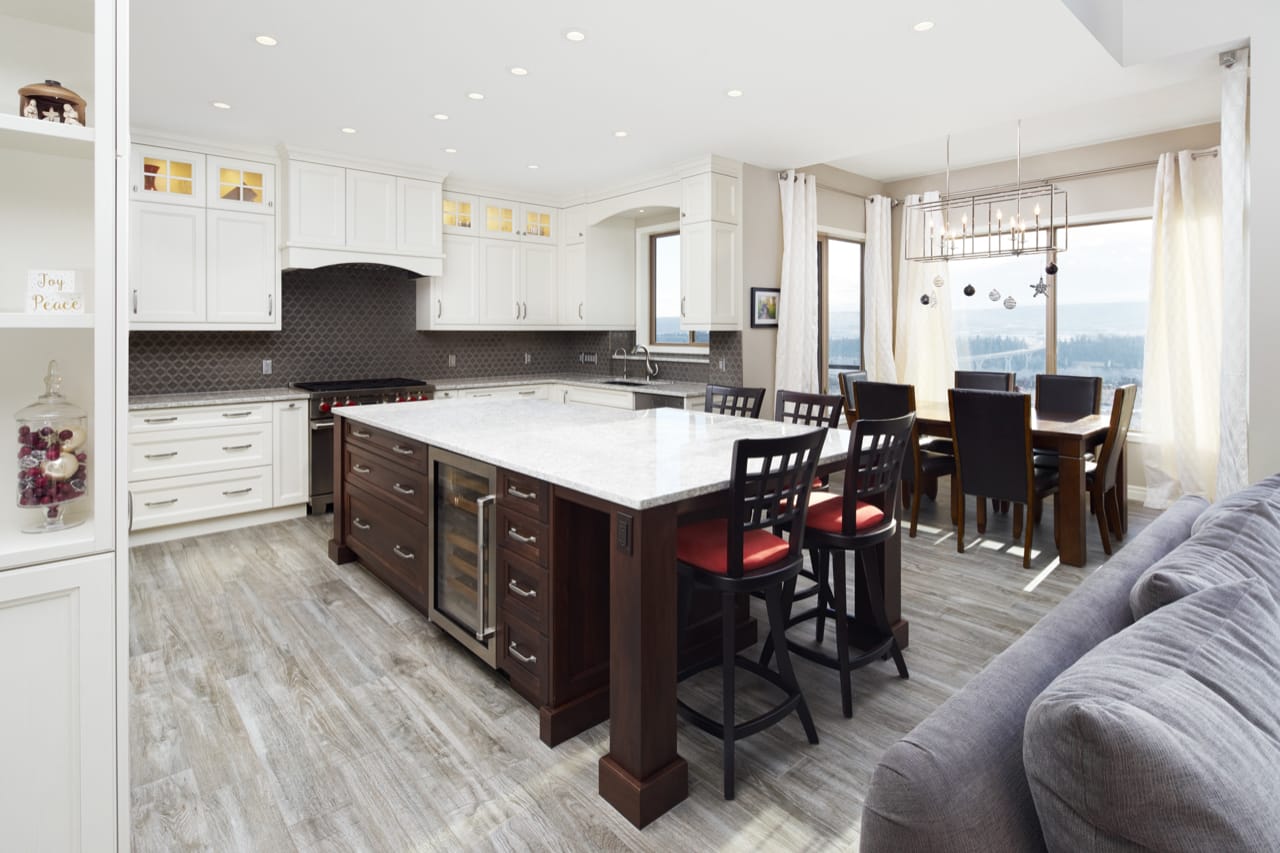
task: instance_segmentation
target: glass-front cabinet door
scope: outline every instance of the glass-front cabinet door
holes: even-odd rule
[[[205,207],[205,155],[192,152],[145,145],[132,145],[131,150],[130,199]]]
[[[219,157],[209,155],[207,159],[208,173],[208,207],[268,214],[274,214],[275,190],[275,167],[270,164]]]
[[[442,226],[444,233],[474,235],[480,231],[478,218],[479,212],[477,201],[475,197],[444,193],[442,201]]]
[[[534,242],[554,243],[558,238],[556,231],[557,211],[551,208],[536,207],[524,204],[521,208],[520,235],[522,240]]]
[[[511,239],[518,239],[518,226],[517,204],[494,200],[484,200],[483,205],[482,232],[483,236]]]
[[[430,619],[491,664],[494,654],[493,634],[496,615],[495,558],[496,543],[492,534],[496,471],[492,467],[433,448],[429,461],[433,507],[431,530],[433,541],[432,551]]]

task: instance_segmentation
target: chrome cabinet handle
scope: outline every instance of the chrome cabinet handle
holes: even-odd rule
[[[318,431],[326,428],[331,429],[334,425],[334,421],[324,421],[312,423],[311,428],[312,431]]]
[[[351,433],[354,437],[358,438],[365,439],[371,438],[371,434],[367,432],[361,431],[357,429],[352,429]]]
[[[525,492],[510,484],[507,489],[508,495],[523,500],[535,500],[538,494],[534,491]]]
[[[537,590],[526,590],[520,587],[514,579],[510,579],[508,585],[508,589],[512,592],[524,598],[537,598]]]
[[[145,507],[156,507],[172,505],[178,502],[178,497],[165,500],[144,502]]]
[[[169,417],[147,418],[144,419],[145,423],[150,424],[154,424],[171,423],[178,420],[178,416],[167,416]]]
[[[136,315],[138,312],[138,290],[133,288],[132,293],[132,313]]]
[[[273,294],[268,294],[268,315],[269,317],[273,316],[274,312],[274,301]]]
[[[244,411],[240,412],[226,412],[222,413],[222,417],[227,418],[243,418],[251,415],[253,411]]]
[[[400,494],[412,496],[416,493],[415,489],[403,486],[397,482],[392,485],[393,490]]]
[[[686,297],[682,296],[681,299],[681,306],[680,311],[681,317],[686,317],[686,311],[685,307],[686,301]]]
[[[580,320],[584,319],[583,310],[583,302],[580,302],[578,308],[578,315]]]
[[[225,490],[221,493],[225,496],[237,496],[247,494],[253,490],[252,487],[245,487],[245,488],[233,490]]]
[[[437,319],[440,319],[442,316],[442,299],[437,299]]]
[[[518,394],[520,396],[532,396],[538,393],[534,390],[526,390],[524,391],[519,391]]]
[[[490,397],[493,395],[490,393],[474,393],[470,395],[473,398],[481,398]]]
[[[527,320],[527,303],[522,302],[523,314],[523,318]]]
[[[537,660],[536,655],[525,656],[519,652],[515,641],[510,641],[508,648],[508,653],[522,663],[527,664],[536,664]]]
[[[355,463],[353,463],[352,468],[356,473],[363,474],[367,474],[372,470],[368,467]]]
[[[251,444],[246,444],[230,446],[222,446],[223,451],[231,452],[245,450],[252,448],[254,446]]]
[[[515,308],[515,319],[520,319],[520,305],[519,301],[514,302]]]
[[[371,525],[364,521],[358,517],[354,517],[352,521],[353,526],[359,529],[363,530],[367,530],[371,529]]]
[[[393,546],[393,552],[402,559],[411,560],[417,559],[414,552],[406,552],[402,550],[400,546],[397,544]]]
[[[178,455],[178,451],[172,451],[168,452],[149,454],[145,454],[145,458],[149,460],[156,459],[166,459],[174,457]]]
[[[523,544],[536,544],[537,540],[536,536],[522,536],[515,527],[509,527],[507,533],[508,537]]]
[[[405,448],[397,444],[392,447],[393,452],[402,455],[415,455],[415,450],[411,448]]]
[[[488,625],[488,612],[486,608],[487,601],[485,595],[489,574],[488,533],[489,527],[487,509],[496,500],[496,495],[491,494],[476,499],[476,584],[477,628],[475,635],[476,639],[483,642],[495,633],[495,629]]]

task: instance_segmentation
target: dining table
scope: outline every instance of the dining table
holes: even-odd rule
[[[1057,515],[1059,535],[1058,549],[1060,562],[1075,566],[1084,566],[1088,560],[1087,543],[1087,496],[1086,477],[1087,455],[1104,442],[1110,425],[1108,415],[1071,416],[1033,410],[1030,423],[1033,445],[1037,450],[1055,450],[1058,456],[1059,490],[1055,498],[1054,510]],[[917,404],[917,424],[921,434],[951,438],[953,434],[949,406],[944,402],[929,401]],[[1117,477],[1117,487],[1122,497],[1126,494],[1125,463],[1122,448]],[[1121,528],[1127,527],[1127,500],[1121,499]]]

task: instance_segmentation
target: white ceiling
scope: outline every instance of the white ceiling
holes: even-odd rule
[[[709,0],[654,0],[632,5],[596,0],[453,2],[407,0],[220,0],[132,0],[132,115],[134,126],[229,143],[269,146],[278,143],[447,171],[454,180],[555,197],[590,192],[668,168],[679,161],[711,152],[773,169],[825,161],[882,181],[940,170],[944,135],[952,132],[954,167],[1011,158],[1015,121],[1023,117],[1024,155],[1217,120],[1216,66],[1212,53],[1123,69],[1059,0],[931,0],[792,2]],[[260,47],[253,37],[266,33],[280,40],[275,48]],[[937,24],[931,32],[915,33],[911,25],[928,18]],[[571,27],[587,33],[581,44],[562,38]],[[530,69],[526,78],[507,73],[512,64]],[[214,99],[232,104],[232,110],[212,109]]]

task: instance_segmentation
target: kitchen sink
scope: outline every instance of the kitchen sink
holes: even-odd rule
[[[607,379],[602,381],[601,384],[634,387],[649,387],[673,384],[671,380],[652,380],[648,381],[642,380],[620,379]]]

